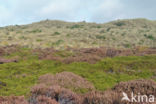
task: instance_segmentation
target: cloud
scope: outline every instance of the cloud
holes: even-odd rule
[[[90,5],[90,4],[89,0],[74,0],[76,1],[72,0],[54,0],[52,1],[47,5],[41,8],[41,11],[39,13],[40,17],[44,17],[52,19],[59,19],[69,21],[81,21],[85,19],[86,21],[88,16],[89,18],[88,8]],[[92,0],[94,1],[96,0]]]
[[[10,25],[12,22],[11,21],[13,16],[8,9],[3,6],[0,6],[0,27],[2,24],[2,26],[4,25],[8,25],[10,21]]]
[[[40,12],[39,13],[40,16],[43,17],[41,16],[45,17],[49,17],[55,19],[64,19],[64,20],[68,18],[70,19],[75,18],[75,13],[76,9],[78,13],[79,12],[78,9],[78,5],[75,5],[77,4],[72,1],[74,0],[62,0],[61,2],[57,0],[54,1],[43,7],[42,7]]]
[[[156,9],[155,4],[156,4],[156,0],[90,0],[40,0],[3,0],[5,1],[0,1],[0,26],[2,26],[12,24],[21,24],[30,23],[34,21],[38,21],[46,19],[50,19],[70,21],[81,21],[85,20],[91,22],[101,22],[99,23],[111,21],[116,19],[129,18],[137,18],[139,17],[151,19],[155,19],[156,15],[155,13]]]
[[[103,0],[95,10],[92,16],[92,21],[101,22],[106,22],[106,21],[115,19],[124,18],[124,14],[122,14],[123,5],[121,1],[119,0]]]

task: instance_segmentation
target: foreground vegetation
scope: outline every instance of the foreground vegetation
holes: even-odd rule
[[[4,96],[15,95],[17,96],[22,95],[28,96],[30,92],[31,87],[38,83],[38,78],[42,75],[49,73],[54,74],[65,71],[74,73],[81,76],[86,79],[94,85],[97,90],[101,90],[102,91],[111,88],[116,84],[122,81],[126,81],[136,79],[154,79],[155,81],[156,75],[156,55],[136,56],[119,56],[112,58],[105,58],[100,61],[96,62],[95,64],[91,64],[84,62],[76,62],[68,64],[63,63],[58,61],[48,60],[40,60],[37,55],[37,54],[32,53],[31,49],[23,48],[18,51],[9,55],[6,55],[5,58],[18,57],[18,62],[16,63],[10,63],[0,64],[0,96]],[[81,89],[80,90],[76,90],[75,92],[82,93],[86,92],[85,90]]]

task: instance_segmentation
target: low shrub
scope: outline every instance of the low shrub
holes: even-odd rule
[[[139,94],[144,95],[152,95],[156,96],[156,82],[152,80],[146,80],[140,79],[142,80],[134,80],[126,82],[121,82],[114,87],[113,90],[117,91],[118,92],[125,92],[130,95],[132,92],[135,94],[141,93]]]
[[[122,96],[121,98],[120,94],[113,91],[107,91],[103,92],[93,91],[94,92],[90,92],[84,95],[84,97],[83,104],[121,104],[122,103],[121,100]]]
[[[97,39],[101,39],[105,40],[106,38],[106,37],[101,35],[97,35],[96,37]]]
[[[48,74],[41,76],[40,75],[39,82],[39,83],[48,85],[52,85],[52,86],[56,85],[66,88],[70,89],[74,91],[80,91],[82,90],[89,91],[94,89],[94,86],[89,82],[83,78],[71,72],[62,72],[60,73],[59,73],[55,75]]]
[[[30,104],[25,100],[24,96],[18,96],[20,97],[13,96],[9,96],[11,97],[0,97],[0,104]]]
[[[60,104],[82,104],[81,97],[71,91],[67,89],[62,88],[59,86],[49,86],[49,87],[43,84],[41,85],[42,84],[38,85],[37,85],[32,88],[31,93],[32,94],[30,98],[29,99],[30,104],[39,104],[36,102],[40,102],[40,100],[47,99],[52,102],[57,101]],[[56,102],[54,104],[56,103],[57,104]]]

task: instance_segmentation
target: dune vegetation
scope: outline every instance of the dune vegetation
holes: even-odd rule
[[[134,19],[130,20],[120,20],[102,24],[81,22],[77,23],[47,20],[26,25],[19,25],[3,27],[0,28],[0,100],[0,104],[121,104],[121,101],[122,91],[127,92],[129,95],[131,90],[137,93],[150,95],[151,94],[155,95],[156,93],[156,41],[156,22],[144,19]],[[124,104],[129,104],[126,102],[122,102]]]
[[[132,19],[130,20],[120,20],[102,24],[90,23],[86,23],[85,21],[76,23],[71,22],[57,21],[46,20],[27,25],[19,25],[3,27],[0,28],[0,35],[1,37],[0,46],[13,45],[18,44],[31,48],[38,48],[38,47],[42,48],[53,47],[57,49],[64,49],[69,47],[80,48],[87,48],[105,46],[103,47],[124,48],[132,48],[137,46],[141,46],[152,47],[156,46],[156,22],[144,19]]]

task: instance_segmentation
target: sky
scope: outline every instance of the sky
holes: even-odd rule
[[[0,26],[14,25],[17,24],[28,24],[30,23],[48,19],[53,20],[60,20],[74,22],[84,21],[88,22],[92,22],[103,23],[119,19],[143,18],[146,18],[152,20],[156,20],[156,0],[0,0]]]

